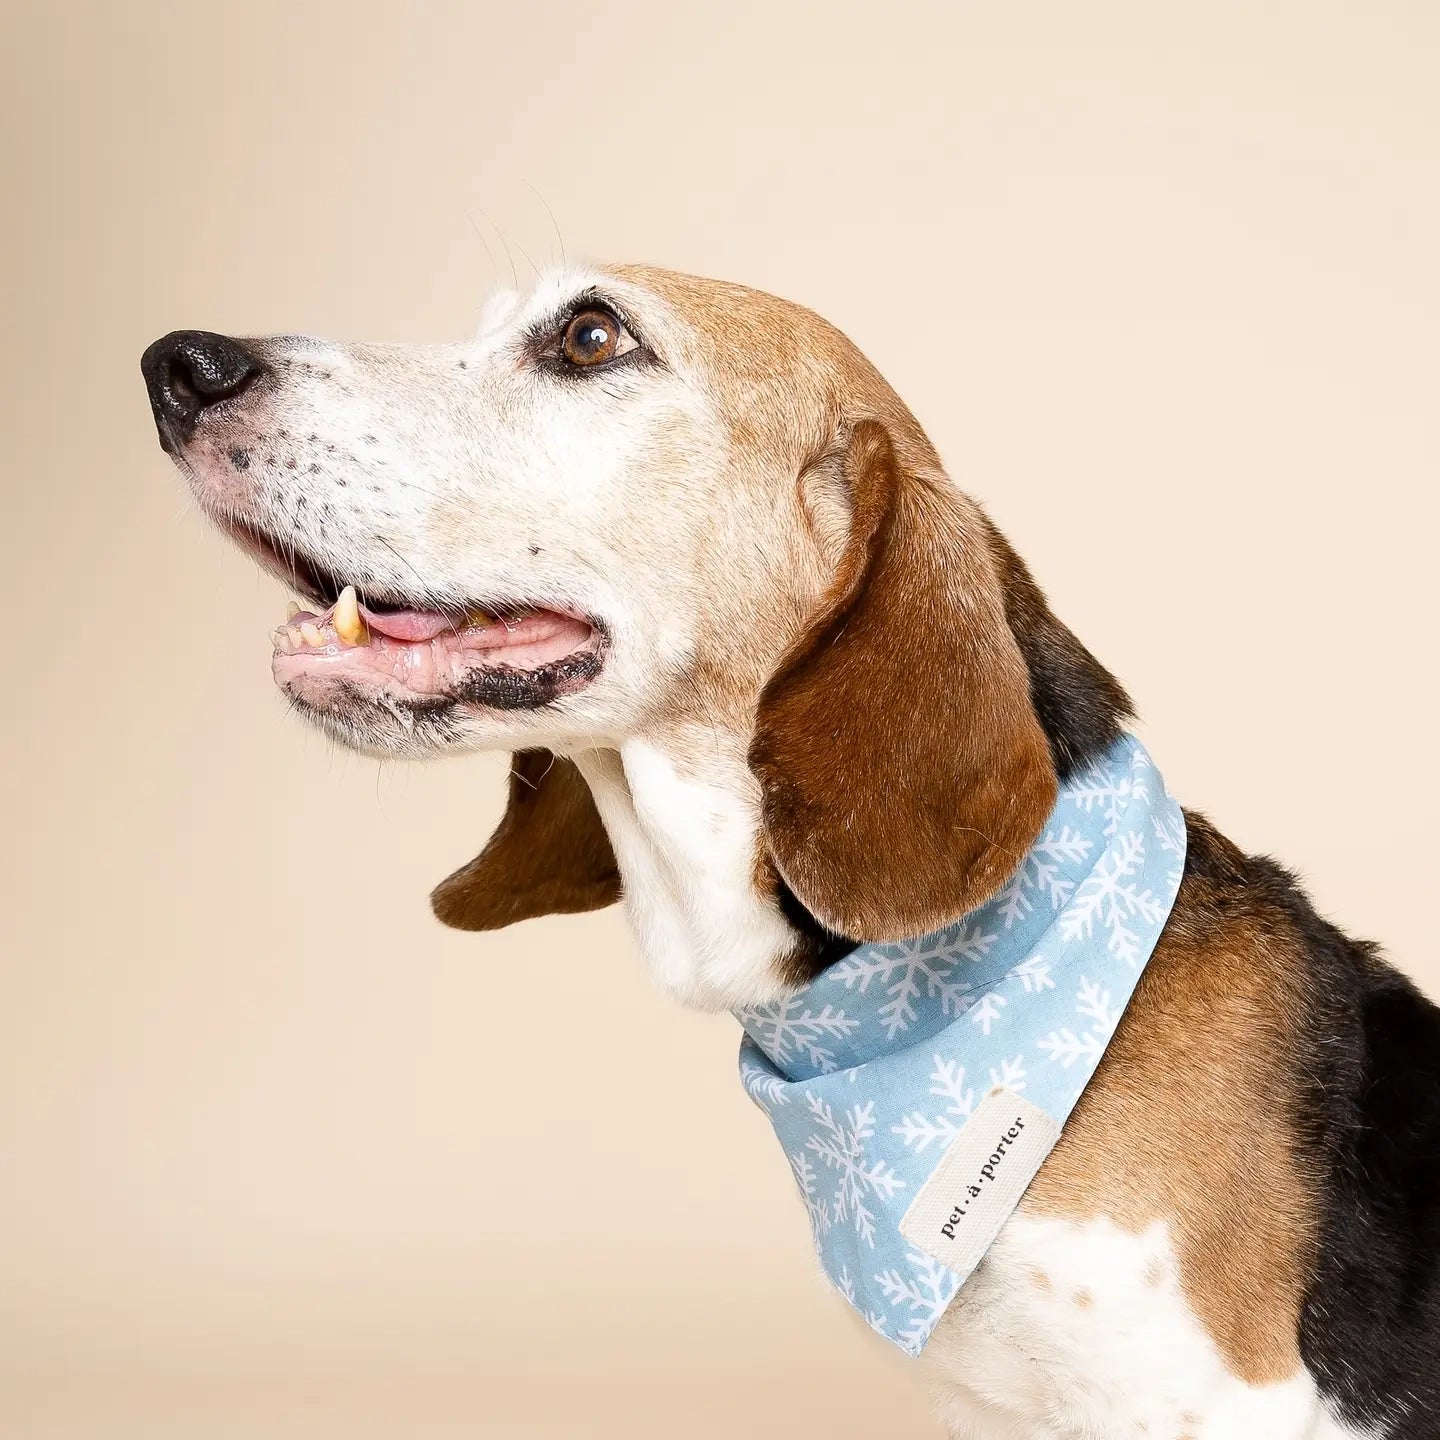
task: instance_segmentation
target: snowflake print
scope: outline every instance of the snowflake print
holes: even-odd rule
[[[981,1028],[983,1034],[988,1037],[995,1022],[1002,1018],[1002,1010],[1008,1003],[1007,998],[998,992],[990,991],[983,996],[973,1006],[969,1013],[971,1023]]]
[[[1077,1013],[1094,1023],[1081,1034],[1066,1026],[1052,1031],[1037,1042],[1038,1047],[1051,1060],[1067,1069],[1082,1060],[1097,1064],[1120,1018],[1120,1010],[1112,1004],[1109,990],[1081,975],[1076,1000]]]
[[[763,1110],[788,1103],[788,1098],[782,1078],[743,1057],[740,1064],[740,1073],[742,1084],[754,1103]]]
[[[1031,913],[1039,900],[1047,900],[1052,911],[1061,909],[1073,893],[1076,881],[1063,877],[1064,866],[1078,864],[1088,858],[1094,842],[1065,825],[1058,834],[1049,831],[1034,845],[1021,864],[992,901],[1007,931]]]
[[[795,997],[790,997],[774,1005],[749,1007],[738,1012],[741,1021],[755,1036],[762,1049],[780,1066],[800,1054],[819,1072],[828,1072],[836,1068],[835,1051],[821,1041],[845,1039],[860,1025],[859,1020],[846,1015],[844,1011],[827,1004],[816,1013]]]
[[[842,1295],[873,1330],[882,1335],[888,1335],[888,1322],[885,1316],[878,1314],[867,1306],[862,1306],[857,1297],[855,1284],[847,1267],[842,1266],[835,1280],[836,1286]]]
[[[888,1039],[893,1040],[918,1019],[918,1002],[926,998],[940,1000],[942,1015],[961,1015],[969,1004],[970,987],[953,977],[962,960],[980,961],[998,938],[998,933],[975,926],[953,929],[925,939],[864,948],[841,962],[834,975],[847,988],[864,995],[874,980],[889,997],[875,1011]]]
[[[1145,861],[1145,843],[1143,835],[1131,831],[1118,837],[1114,846],[1102,856],[1059,921],[1061,932],[1065,940],[1090,939],[1098,923],[1104,930],[1107,949],[1119,959],[1133,966],[1141,956],[1140,935],[1131,923],[1142,922],[1148,927],[1162,923],[1167,908],[1148,886],[1141,890],[1136,879]]]
[[[805,1146],[835,1176],[829,1216],[832,1223],[848,1222],[862,1241],[874,1248],[876,1217],[870,1202],[890,1200],[907,1185],[887,1163],[867,1157],[865,1142],[875,1135],[875,1101],[869,1101],[852,1107],[838,1120],[829,1104],[812,1094],[807,1100],[815,1127]]]
[[[1024,993],[1031,994],[1054,988],[1050,962],[1042,956],[1037,955],[1028,958],[1006,972],[1006,977],[1020,980]]]
[[[1025,1091],[1026,1073],[1023,1054],[1017,1054],[1013,1060],[1002,1059],[999,1066],[990,1068],[990,1080],[992,1088],[1004,1088],[1017,1093]]]
[[[953,1299],[959,1287],[959,1280],[949,1269],[924,1253],[911,1249],[905,1257],[912,1270],[905,1276],[895,1267],[876,1275],[875,1280],[890,1305],[908,1312],[910,1323],[896,1334],[900,1344],[915,1354],[923,1346],[935,1324]]]
[[[1093,764],[1081,775],[1073,778],[1066,786],[1066,799],[1087,815],[1098,811],[1104,818],[1103,834],[1108,838],[1116,834],[1122,816],[1132,798],[1137,798],[1133,775]]]
[[[1178,886],[1183,875],[1186,835],[1183,815],[1177,813],[1172,815],[1155,815],[1151,817],[1153,831],[1160,851],[1172,858],[1168,879],[1172,886]]]
[[[1062,1027],[1041,1038],[1036,1045],[1051,1060],[1057,1062],[1065,1069],[1070,1069],[1076,1062],[1083,1060],[1097,1065],[1104,1049],[1104,1039],[1089,1031],[1079,1035],[1069,1027]]]
[[[928,1114],[917,1110],[905,1115],[899,1123],[891,1127],[891,1132],[900,1136],[906,1147],[918,1153],[923,1152],[935,1141],[943,1150],[962,1128],[973,1112],[974,1090],[964,1088],[965,1071],[963,1066],[936,1055],[933,1059],[930,1094],[947,1102],[939,1114]]]
[[[827,1203],[820,1193],[818,1175],[807,1155],[802,1150],[788,1156],[807,1213],[814,1241],[818,1247],[829,1228],[831,1216]]]
[[[1079,1014],[1096,1022],[1107,1034],[1113,1031],[1119,1020],[1119,1010],[1112,1005],[1109,990],[1104,988],[1097,982],[1092,982],[1082,975],[1079,979],[1080,985],[1076,998],[1076,1009]]]

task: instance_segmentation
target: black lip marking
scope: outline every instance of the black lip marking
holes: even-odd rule
[[[471,706],[502,712],[540,711],[584,687],[603,669],[609,642],[608,632],[597,622],[591,622],[597,637],[596,646],[529,671],[506,666],[470,670],[454,690],[431,697],[413,697],[371,692],[345,679],[334,680],[323,701],[317,702],[291,694],[288,698],[293,709],[342,741],[383,749],[439,748],[462,736],[461,723]]]
[[[532,670],[520,670],[505,666],[472,669],[449,694],[456,702],[507,711],[540,709],[553,703],[592,680],[601,670],[604,660],[604,636],[596,627],[601,643],[595,648],[578,652]]]

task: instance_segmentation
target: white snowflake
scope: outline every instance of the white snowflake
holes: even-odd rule
[[[1008,1003],[1007,998],[1002,994],[992,991],[985,994],[973,1005],[969,1013],[971,1023],[980,1027],[984,1035],[988,1037],[995,1022],[1003,1018],[1001,1012]]]
[[[906,1276],[893,1268],[876,1275],[875,1279],[890,1305],[908,1312],[909,1324],[897,1333],[899,1342],[913,1353],[918,1351],[958,1290],[959,1282],[954,1273],[934,1259],[916,1250],[909,1250],[906,1257],[912,1272]]]
[[[804,1147],[817,1157],[824,1167],[834,1172],[834,1187],[830,1202],[830,1220],[835,1223],[849,1222],[861,1239],[874,1248],[875,1216],[868,1203],[872,1197],[888,1200],[907,1185],[884,1161],[870,1161],[864,1143],[875,1135],[875,1102],[870,1101],[851,1107],[838,1121],[830,1105],[812,1094],[807,1100],[816,1128]]]
[[[890,1040],[910,1027],[918,1017],[917,1001],[923,996],[940,1001],[942,1015],[957,1016],[968,1008],[971,987],[954,976],[962,960],[981,960],[999,936],[976,926],[943,932],[939,935],[856,951],[836,968],[835,975],[847,988],[865,994],[873,980],[882,987],[889,998],[877,1007],[876,1015]]]
[[[815,1243],[818,1247],[830,1224],[830,1212],[826,1202],[819,1192],[819,1176],[804,1151],[797,1151],[788,1156],[807,1214]]]
[[[1094,844],[1089,838],[1064,825],[1058,835],[1048,832],[1034,844],[1019,867],[998,893],[993,903],[1007,930],[1031,913],[1039,899],[1047,900],[1053,912],[1061,909],[1073,893],[1075,881],[1062,877],[1064,866],[1079,863],[1087,858]]]
[[[929,1114],[916,1110],[903,1117],[900,1123],[891,1127],[891,1132],[900,1135],[904,1144],[919,1153],[927,1149],[932,1142],[937,1142],[942,1149],[950,1143],[972,1114],[974,1103],[974,1090],[964,1088],[965,1071],[963,1066],[936,1055],[933,1059],[930,1094],[947,1102],[941,1112]]]
[[[1150,797],[1150,781],[1155,772],[1153,762],[1147,752],[1138,749],[1132,752],[1131,761],[1131,797],[1141,801],[1148,801]]]
[[[1152,826],[1161,852],[1171,857],[1171,864],[1168,880],[1173,885],[1178,885],[1183,875],[1186,833],[1183,816],[1178,811],[1174,814],[1152,815]]]
[[[1053,1061],[1068,1069],[1078,1061],[1083,1060],[1097,1063],[1104,1050],[1105,1040],[1088,1030],[1081,1036],[1067,1026],[1051,1032],[1037,1041],[1037,1047]]]
[[[1020,979],[1024,993],[1038,993],[1044,990],[1054,988],[1050,962],[1042,956],[1036,955],[1028,958],[1006,972],[1006,978]]]
[[[1080,1034],[1067,1026],[1056,1030],[1037,1041],[1037,1047],[1052,1060],[1067,1069],[1080,1060],[1098,1062],[1120,1018],[1120,1009],[1112,1003],[1109,990],[1081,975],[1076,998],[1076,1012],[1094,1023]]]
[[[1133,832],[1120,836],[1115,844],[1102,856],[1059,921],[1062,935],[1067,941],[1093,936],[1097,922],[1104,928],[1108,951],[1131,966],[1141,959],[1140,937],[1129,922],[1138,920],[1157,927],[1164,918],[1165,908],[1148,887],[1142,890],[1135,879],[1145,860],[1144,836]]]
[[[740,1074],[743,1086],[756,1105],[763,1109],[779,1106],[788,1103],[789,1097],[783,1080],[772,1072],[747,1059],[742,1059],[740,1063]]]
[[[794,996],[773,1005],[751,1007],[738,1012],[742,1022],[777,1064],[783,1064],[797,1054],[802,1055],[817,1071],[828,1072],[836,1068],[835,1051],[821,1041],[844,1039],[860,1025],[859,1020],[828,1004],[817,1013],[806,1007]]]
[[[1013,1060],[1001,1060],[999,1068],[990,1067],[990,1079],[992,1087],[1004,1088],[1019,1093],[1025,1089],[1026,1081],[1026,1069],[1024,1063],[1023,1054],[1017,1054]]]
[[[847,1267],[842,1267],[836,1280],[837,1287],[842,1295],[873,1330],[882,1335],[888,1335],[888,1322],[886,1317],[875,1312],[867,1307],[862,1308],[858,1301],[854,1282]]]
[[[1066,799],[1086,815],[1098,811],[1106,818],[1103,833],[1108,838],[1117,832],[1120,820],[1131,799],[1138,794],[1142,799],[1146,791],[1143,787],[1137,790],[1131,773],[1107,769],[1098,764],[1089,766],[1084,774],[1073,778],[1066,786]]]
[[[1076,998],[1076,1009],[1079,1014],[1094,1021],[1107,1033],[1112,1032],[1118,1023],[1121,1011],[1111,1003],[1110,991],[1102,987],[1099,982],[1092,982],[1082,975],[1078,977],[1080,985]]]

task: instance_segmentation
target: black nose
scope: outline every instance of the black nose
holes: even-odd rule
[[[173,443],[183,443],[190,438],[203,411],[208,407],[241,394],[264,370],[263,364],[239,343],[222,335],[201,331],[174,331],[149,346],[142,356],[141,366],[163,448],[170,450]]]

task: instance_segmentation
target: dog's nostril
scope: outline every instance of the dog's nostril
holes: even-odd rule
[[[172,364],[167,374],[167,379],[172,395],[184,402],[198,401],[199,397],[189,381],[187,373],[181,365]]]
[[[265,369],[259,359],[237,341],[207,331],[176,331],[155,342],[143,353],[141,365],[163,448],[189,440],[205,408],[238,397]]]

